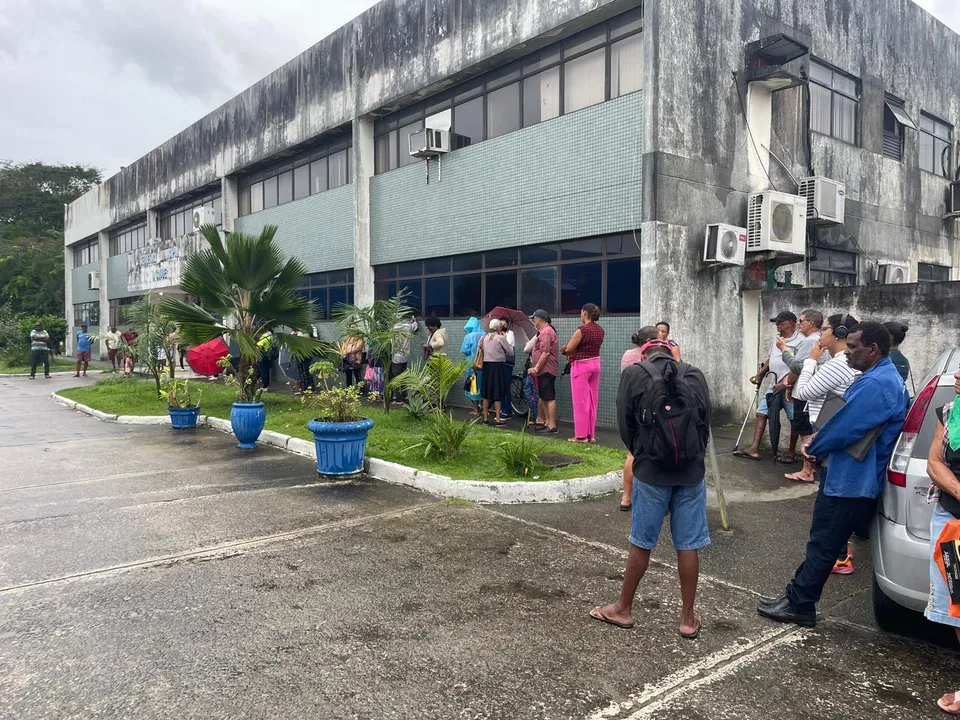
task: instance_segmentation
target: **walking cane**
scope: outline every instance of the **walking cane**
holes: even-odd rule
[[[724,530],[729,530],[729,524],[727,518],[725,502],[721,479],[713,441],[712,434],[708,443],[707,452],[710,464],[710,468],[714,478],[721,523]]]
[[[753,402],[750,409],[747,411],[735,444],[734,450],[738,449],[748,420],[750,416],[758,406],[759,400],[762,391],[763,381],[769,372],[762,377],[758,378],[757,383],[757,391]]]

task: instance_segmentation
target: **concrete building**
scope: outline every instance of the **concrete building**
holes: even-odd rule
[[[407,286],[425,313],[440,316],[458,347],[464,321],[499,304],[552,311],[562,340],[574,330],[582,303],[601,304],[605,329],[600,422],[612,425],[620,356],[638,326],[668,319],[687,359],[705,369],[719,409],[741,413],[760,346],[767,344],[771,324],[760,319],[764,290],[781,285],[820,286],[869,284],[891,261],[907,268],[915,281],[956,279],[960,256],[956,223],[947,217],[946,196],[956,163],[953,132],[960,115],[960,38],[909,0],[836,0],[828,4],[783,0],[566,0],[385,0],[68,206],[66,212],[67,318],[122,324],[123,305],[150,290],[177,292],[179,265],[197,243],[190,236],[195,208],[227,230],[254,233],[274,223],[283,249],[302,258],[312,273],[304,289],[325,308],[344,300],[364,303]],[[746,227],[750,193],[772,190],[797,194],[796,179],[823,176],[846,185],[843,225],[800,224],[801,254],[748,253],[745,266],[703,263],[705,229],[711,222]],[[430,162],[408,155],[408,137],[424,128],[452,131],[452,151]]]

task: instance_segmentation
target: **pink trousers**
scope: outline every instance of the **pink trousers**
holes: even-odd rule
[[[575,436],[580,439],[594,437],[597,417],[599,385],[601,361],[599,357],[572,362],[571,370],[571,387],[575,432]]]

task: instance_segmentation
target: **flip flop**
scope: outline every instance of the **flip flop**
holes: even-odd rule
[[[678,631],[681,637],[685,639],[692,640],[696,640],[699,636],[702,629],[702,621],[697,617],[698,623],[696,630],[692,633],[685,633],[681,631]]]
[[[623,504],[621,503],[619,507],[621,511],[625,512],[629,512],[632,508],[632,503],[627,504]]]
[[[632,629],[636,623],[633,622],[627,623],[623,623],[610,619],[602,612],[602,608],[598,606],[589,613],[590,617],[596,620],[616,627],[622,629]]]
[[[808,484],[814,482],[814,479],[809,479],[802,477],[797,473],[789,473],[784,475],[785,479],[796,482],[806,483]]]
[[[796,457],[791,458],[788,456],[775,456],[775,463],[779,464],[788,465],[792,465],[797,463],[798,461]]]
[[[568,438],[567,441],[573,443],[583,444],[587,444],[588,440],[587,439],[575,438]]]
[[[747,459],[755,461],[760,461],[762,457],[748,454],[746,451],[737,448],[732,452],[733,456],[740,458]]]
[[[954,693],[954,702],[950,703],[944,702],[945,696],[937,700],[937,704],[940,709],[946,713],[953,716],[960,716],[960,711],[950,710],[950,706],[958,702],[958,696],[960,696],[960,693]]]

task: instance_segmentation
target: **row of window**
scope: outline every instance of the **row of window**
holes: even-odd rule
[[[130,306],[140,300],[141,296],[126,297],[128,298],[113,299],[109,301],[109,318],[110,326],[121,326],[129,324],[128,319],[126,314]]]
[[[193,199],[180,204],[163,209],[158,213],[159,237],[163,239],[169,239],[178,238],[193,232],[193,213],[195,208],[204,207],[214,210],[214,225],[222,226],[222,200],[220,191],[209,195]]]
[[[98,326],[100,319],[99,315],[100,311],[99,302],[95,302],[74,303],[74,326],[78,327],[85,324],[89,327]]]
[[[76,245],[73,249],[73,265],[75,268],[97,262],[99,262],[99,241],[97,237]]]
[[[828,135],[851,144],[859,144],[858,132],[860,105],[860,82],[856,79],[816,61],[811,61],[809,74],[810,84],[810,126],[813,131]],[[903,162],[904,132],[907,128],[919,131],[920,151],[919,163],[920,169],[952,179],[952,146],[953,126],[927,113],[921,113],[919,129],[904,110],[903,101],[888,94],[885,98],[882,151],[885,156]]]
[[[950,280],[951,267],[929,263],[919,263],[917,281],[920,282],[944,282]]]
[[[376,121],[375,171],[380,173],[417,162],[409,154],[409,136],[425,128],[453,131],[453,148],[457,149],[513,132],[641,89],[643,75],[642,8],[625,14],[547,47],[516,62],[465,83],[445,93]]]
[[[293,161],[288,161],[243,178],[239,184],[238,210],[240,217],[351,183],[352,148],[341,141],[303,155]]]
[[[305,277],[298,294],[315,302],[318,311],[317,320],[332,320],[332,309],[339,304],[354,304],[354,270],[352,269],[310,274]]]
[[[145,222],[138,225],[117,230],[111,232],[110,236],[109,253],[111,257],[129,252],[144,247],[150,239]]]
[[[377,298],[389,297],[404,289],[411,293],[407,302],[429,316],[446,317],[482,316],[497,306],[522,309],[527,313],[541,308],[554,315],[577,315],[584,303],[597,303],[606,314],[634,314],[639,312],[640,267],[638,241],[632,233],[555,244],[537,245],[375,267],[375,289]]]
[[[816,258],[810,261],[808,283],[812,287],[833,287],[854,286],[858,284],[858,257],[856,253],[818,248],[816,252]],[[951,268],[948,266],[919,262],[916,282],[932,282],[949,281]]]

